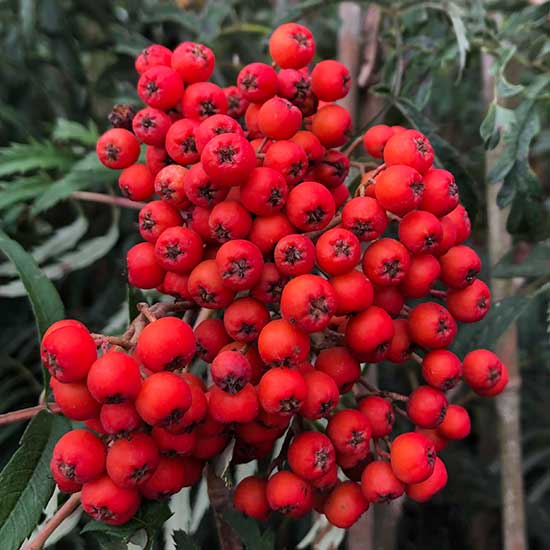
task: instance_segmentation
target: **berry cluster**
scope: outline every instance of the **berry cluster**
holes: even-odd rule
[[[467,437],[471,421],[465,408],[449,403],[446,393],[463,380],[480,396],[496,396],[507,384],[507,370],[492,352],[479,349],[461,359],[447,349],[455,338],[458,323],[482,320],[490,305],[489,288],[477,277],[482,263],[474,250],[463,244],[471,230],[452,173],[432,166],[435,154],[427,138],[418,131],[377,124],[361,138],[367,154],[384,162],[363,176],[356,197],[350,199],[346,185],[351,149],[339,150],[350,138],[351,119],[347,110],[334,102],[347,94],[351,82],[347,68],[335,60],[321,61],[309,70],[316,46],[309,29],[291,22],[276,29],[268,43],[274,66],[255,62],[241,69],[235,86],[221,88],[208,81],[214,68],[214,53],[204,45],[184,41],[173,52],[160,45],[150,46],[137,57],[138,93],[147,106],[138,112],[119,106],[110,118],[116,125],[99,138],[96,153],[103,164],[120,172],[120,191],[134,201],[148,201],[139,214],[139,231],[144,240],[129,250],[127,260],[129,283],[143,289],[155,289],[177,299],[145,309],[123,338],[108,341],[90,334],[78,320],[55,323],[42,339],[42,360],[51,373],[54,398],[66,417],[86,422],[88,428],[71,431],[56,444],[51,463],[53,476],[63,492],[82,491],[82,505],[90,516],[112,524],[126,523],[137,510],[141,499],[161,499],[197,482],[205,462],[219,454],[234,440],[233,464],[267,456],[286,432],[282,449],[265,476],[247,477],[234,489],[235,508],[262,521],[274,510],[296,518],[315,508],[337,527],[350,527],[372,503],[385,502],[405,494],[417,501],[426,501],[447,484],[446,468],[437,454],[448,441]],[[418,360],[424,382],[408,396],[380,390],[361,378],[361,363],[400,362]],[[194,357],[209,364],[206,381],[187,371]],[[415,430],[393,435],[396,412],[409,419]],[[187,308],[186,321],[201,307],[201,316],[193,328],[177,315],[160,315]],[[341,405],[339,396],[353,390],[356,408]],[[137,163],[142,143],[146,145],[145,164]]]

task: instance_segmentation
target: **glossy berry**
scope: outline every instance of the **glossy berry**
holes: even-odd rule
[[[287,321],[283,319],[276,319],[267,323],[261,331],[258,340],[258,351],[263,361],[270,367],[282,366],[287,367],[294,367],[307,359],[310,348],[309,336],[301,332]]]
[[[419,386],[411,393],[407,402],[407,412],[411,421],[421,428],[436,428],[444,419],[448,405],[447,399],[442,391],[429,386]]]
[[[299,234],[292,234],[281,238],[275,247],[274,254],[275,265],[280,273],[286,276],[294,276],[303,275],[311,272],[315,264],[315,246],[309,237]]]
[[[96,146],[96,153],[101,163],[111,169],[120,169],[127,168],[135,163],[138,159],[140,151],[139,143],[136,137],[132,133],[125,129],[119,128],[114,128],[104,133],[98,140]]]
[[[308,389],[306,397],[300,410],[300,414],[304,417],[312,420],[316,420],[324,417],[328,417],[338,404],[339,400],[339,389],[335,381],[330,375],[315,369],[304,374],[304,378]]]
[[[220,276],[218,270],[215,260],[205,260],[194,268],[189,277],[188,286],[189,292],[193,299],[199,306],[211,309],[220,309],[229,305],[234,297],[234,291],[230,290],[223,284],[223,280]]]
[[[329,522],[337,527],[344,528],[348,528],[352,526],[368,508],[369,505],[362,492],[358,484],[352,481],[345,481],[336,486],[330,494],[325,503],[323,510]]]
[[[270,168],[282,174],[289,186],[297,185],[302,180],[306,173],[308,166],[308,158],[304,149],[298,144],[292,141],[286,140],[282,140],[272,144],[265,154],[263,166]]]
[[[123,171],[120,175],[118,181],[119,189],[123,195],[135,201],[142,201],[150,199],[154,193],[154,179],[148,167],[142,164],[134,164]]]
[[[431,349],[439,349],[447,347],[452,343],[457,332],[457,323],[446,308],[434,302],[425,302],[415,306],[409,315],[409,329],[413,341],[419,345]]]
[[[347,142],[351,134],[352,128],[352,122],[350,114],[345,108],[335,104],[330,104],[320,109],[314,116],[311,129],[314,134],[325,147],[339,147]]]
[[[479,349],[470,352],[464,357],[463,364],[464,381],[475,391],[482,390],[488,390],[496,385],[502,376],[504,367],[500,360],[493,352],[483,349]]]
[[[145,289],[149,289],[158,287],[162,283],[165,272],[156,260],[155,250],[153,245],[148,242],[139,243],[128,250],[126,260],[128,275],[128,280],[130,284],[138,288]]]
[[[366,309],[372,304],[373,298],[373,286],[367,277],[361,272],[357,270],[352,270],[340,275],[338,275],[329,279],[335,293],[337,305],[336,314],[341,315],[362,311]]]
[[[181,98],[183,93],[183,84],[178,74],[170,68],[165,66],[156,66],[147,70],[140,76],[137,87],[138,94],[142,100],[149,106],[157,109],[164,110],[174,107]]]
[[[266,137],[278,140],[289,139],[299,130],[302,120],[302,114],[300,110],[288,100],[277,96],[266,101],[259,110],[258,119],[259,129]]]
[[[136,57],[135,64],[135,69],[140,75],[147,70],[152,67],[160,65],[171,67],[172,52],[171,50],[159,44],[152,44],[146,48]]]
[[[349,230],[342,228],[333,228],[323,233],[316,242],[316,257],[319,267],[325,272],[332,276],[337,275],[341,275],[348,272],[358,264],[361,256],[361,246],[358,238]]]
[[[300,408],[307,395],[307,386],[304,377],[299,371],[291,369],[287,367],[277,367],[269,370],[263,375],[258,386],[258,396],[261,406],[266,412],[275,414],[290,415],[296,413]]]
[[[121,525],[129,521],[136,512],[140,503],[140,499],[139,492],[135,489],[125,489],[120,487],[113,482],[107,474],[93,481],[84,484],[82,490],[81,501],[84,511],[94,519],[112,525]]]
[[[481,269],[481,260],[475,251],[470,247],[463,245],[458,245],[451,248],[442,256],[439,259],[441,266],[441,281],[446,285],[452,288],[459,289],[465,288],[473,283]]]
[[[293,518],[298,518],[310,511],[313,505],[310,485],[304,480],[293,473],[288,471],[279,471],[268,479],[266,490],[266,494],[269,505],[271,509]]]
[[[137,341],[136,352],[140,360],[147,369],[154,372],[165,370],[179,370],[185,367],[195,352],[195,338],[191,327],[183,321],[174,317],[163,317],[147,325],[140,334]]]
[[[294,438],[291,443],[288,450],[288,459],[289,465],[293,472],[302,478],[308,480],[312,480],[318,478],[327,473],[330,468],[335,464],[335,451],[331,440],[325,435],[319,432],[311,431],[307,431],[301,433]]]
[[[220,87],[210,82],[197,82],[190,85],[186,88],[182,98],[182,110],[186,118],[198,121],[201,121],[213,115],[220,114],[225,114],[227,110],[227,100],[223,91]]]
[[[50,383],[55,401],[60,408],[63,415],[73,420],[81,421],[90,419],[96,417],[99,413],[101,406],[92,396],[84,382],[62,383],[52,376]]]
[[[180,76],[185,83],[189,83],[205,81],[209,79],[214,69],[215,61],[215,57],[211,49],[203,44],[187,41],[178,45],[173,52],[171,60],[171,66]]]
[[[369,245],[364,254],[362,262],[364,272],[373,284],[381,286],[391,286],[398,285],[404,278],[410,266],[410,255],[406,248],[398,240],[387,238],[383,238]]]
[[[101,406],[100,416],[100,420],[102,427],[107,434],[127,436],[128,434],[137,430],[142,427],[143,423],[137,412],[133,403],[128,402],[117,404],[105,404]]]
[[[375,438],[381,438],[390,434],[395,422],[395,414],[393,406],[391,402],[379,396],[367,396],[359,401],[358,406],[359,411],[367,418],[372,430],[372,436]]]
[[[361,488],[364,496],[369,503],[385,503],[400,497],[404,493],[405,487],[394,474],[391,466],[388,462],[382,461],[374,461],[367,465],[362,474],[361,479]]]
[[[428,254],[417,254],[412,256],[408,270],[400,285],[400,289],[406,296],[414,298],[419,298],[427,295],[439,276],[440,272],[440,264],[435,256]]]
[[[397,133],[389,139],[384,148],[384,161],[387,166],[400,165],[404,165],[409,166],[422,174],[426,173],[433,163],[434,157],[433,149],[426,136],[415,130],[405,130],[407,131]]]
[[[408,497],[417,502],[425,502],[431,499],[433,495],[440,491],[445,487],[448,478],[446,469],[444,463],[438,458],[436,457],[433,472],[427,479],[422,482],[411,484],[406,487],[406,493]]]
[[[491,296],[489,288],[483,281],[477,279],[469,286],[460,290],[449,290],[446,297],[446,303],[450,313],[458,321],[468,323],[474,323],[479,321],[484,318],[490,308],[491,300]]]
[[[384,148],[387,142],[394,134],[393,128],[383,124],[379,125],[376,125],[369,128],[363,137],[363,145],[368,154],[375,158],[383,158],[383,154]]]
[[[40,353],[42,362],[52,376],[62,383],[78,382],[86,377],[92,364],[96,359],[97,355],[95,342],[85,327],[76,325],[65,325],[44,335],[41,344]]]
[[[150,202],[141,209],[138,217],[140,233],[144,240],[155,243],[159,236],[168,228],[182,225],[182,217],[176,207],[162,200],[156,201]]]
[[[375,354],[377,361],[381,360],[387,350],[394,335],[394,327],[391,318],[386,311],[376,306],[371,306],[354,317],[348,322],[345,333],[346,343],[349,348],[359,359],[364,360],[371,354]]]
[[[216,386],[210,388],[209,408],[209,412],[213,419],[219,422],[228,424],[233,422],[244,423],[251,422],[257,415],[259,410],[258,397],[255,388],[250,384],[246,384],[243,388],[235,393],[230,393]]]
[[[457,385],[462,377],[462,364],[459,358],[453,353],[447,350],[442,349],[428,352],[424,357],[422,361],[422,374],[426,382],[433,387],[443,391],[447,391]]]
[[[288,191],[286,182],[283,176],[277,171],[267,167],[260,167],[254,169],[247,180],[240,188],[240,195],[241,201],[245,207],[253,213],[262,216],[269,215],[277,212],[282,209],[286,201]]]
[[[253,103],[264,103],[275,95],[277,90],[277,75],[272,67],[263,63],[256,62],[245,66],[239,73],[237,80],[237,86],[245,99]]]
[[[60,438],[54,447],[50,464],[51,470],[56,472],[59,476],[73,482],[80,483],[85,483],[98,478],[103,473],[105,466],[106,449],[104,443],[96,436],[86,430],[79,429],[68,432]]]
[[[345,205],[342,212],[342,226],[351,231],[363,242],[374,240],[383,234],[388,224],[388,219],[385,211],[373,197],[355,197]]]
[[[420,206],[422,210],[428,211],[438,217],[444,216],[450,213],[458,204],[459,199],[458,188],[453,175],[449,172],[445,170],[432,168],[425,174],[423,179],[424,185],[424,192]]]
[[[196,342],[196,350],[200,358],[207,362],[211,362],[221,349],[224,346],[230,342],[231,340],[224,327],[222,319],[215,319],[211,318],[203,321],[194,329],[194,333]]]
[[[310,30],[303,26],[293,22],[289,22],[279,26],[272,34],[269,41],[269,51],[271,56],[276,64],[283,69],[291,68],[296,69],[300,69],[308,65],[313,58],[315,51],[315,43]]]
[[[175,433],[182,427],[182,420],[185,412],[191,407],[192,395],[188,385],[183,379],[171,372],[159,372],[153,374],[144,380],[142,388],[135,401],[136,409],[143,420],[152,426],[159,426]]]
[[[251,367],[245,356],[241,352],[228,350],[220,353],[214,358],[210,370],[213,382],[222,390],[232,394],[239,392],[251,379]]]
[[[250,103],[246,100],[237,86],[229,86],[222,89],[226,98],[228,107],[227,108],[227,115],[237,119],[244,115],[249,104]]]
[[[304,231],[310,231],[322,229],[327,226],[333,217],[335,212],[335,205],[334,200],[330,192],[325,187],[318,183],[314,182],[303,182],[292,189],[287,197],[286,211],[288,218],[293,225]]]
[[[334,101],[345,97],[350,89],[351,81],[349,70],[340,62],[333,60],[324,60],[316,64],[311,74],[312,86],[313,93],[322,101]]]
[[[115,351],[109,351],[94,362],[90,369],[87,380],[88,389],[92,395],[98,402],[112,404],[122,403],[128,401],[134,401],[140,391],[142,383],[138,363],[134,358],[124,353]]]
[[[326,431],[334,446],[337,451],[344,454],[361,454],[369,448],[372,431],[369,421],[360,411],[352,409],[344,409],[336,413],[329,421]]]
[[[164,146],[166,136],[171,126],[171,119],[163,110],[147,107],[137,112],[132,121],[132,128],[134,133],[138,139],[147,145],[156,146],[160,147]]]
[[[436,216],[424,211],[413,211],[405,215],[399,225],[398,233],[400,240],[412,254],[436,252],[442,239],[443,230],[440,222]]]
[[[376,198],[382,207],[399,216],[403,216],[409,212],[418,208],[421,202],[424,188],[421,174],[416,170],[409,166],[397,164],[397,165],[390,166],[380,173],[376,181],[376,185],[375,192]]]
[[[420,433],[408,432],[398,436],[392,443],[391,452],[391,466],[395,475],[401,482],[406,484],[419,483],[426,480],[433,473],[436,456],[433,445],[429,439]]]
[[[336,309],[336,303],[334,291],[327,280],[315,275],[305,274],[291,280],[284,288],[281,298],[281,315],[300,330],[307,333],[323,330],[328,324]]]
[[[107,472],[112,480],[119,486],[123,488],[134,488],[146,482],[153,474],[160,461],[160,457],[157,446],[154,441],[150,436],[143,433],[135,433],[125,438],[121,438],[117,440],[111,445],[107,454],[106,465]]]
[[[181,458],[175,457],[161,457],[156,469],[152,475],[143,483],[139,487],[140,493],[146,498],[152,500],[163,500],[177,493],[184,487],[186,482],[185,467],[185,463]]]
[[[329,375],[336,383],[341,394],[346,393],[359,378],[360,374],[360,365],[357,360],[346,347],[341,346],[323,349],[317,357],[315,366],[317,370]]]
[[[447,411],[442,423],[438,427],[438,433],[446,439],[455,440],[463,439],[469,435],[471,427],[471,422],[468,412],[462,406],[452,404],[448,406]]]
[[[240,481],[237,485],[233,497],[233,501],[236,509],[251,518],[261,521],[267,520],[270,512],[270,507],[267,498],[267,482],[263,479],[257,476],[248,476]]]
[[[225,286],[235,291],[248,290],[257,284],[261,277],[264,264],[262,254],[259,248],[249,241],[241,239],[237,239],[225,243],[219,248],[216,254],[216,264],[220,275],[223,280]]]

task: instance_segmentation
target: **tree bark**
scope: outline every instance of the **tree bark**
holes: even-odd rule
[[[518,362],[518,347],[517,328],[514,323],[501,337],[495,347],[495,351],[507,367],[509,374],[509,383],[507,388],[496,400],[500,449],[501,475],[502,523],[503,550],[527,550],[525,529],[524,498],[521,446],[520,405],[521,379]],[[511,236],[506,230],[507,210],[500,210],[496,203],[496,197],[503,183],[499,182],[486,188],[488,231],[488,249],[491,266],[495,264],[512,246]],[[490,283],[494,302],[514,293],[515,287],[513,279],[501,279],[491,278]],[[493,82],[490,71],[493,61],[491,55],[483,54],[483,83],[484,93],[487,104],[492,100]],[[486,154],[486,172],[488,173],[500,154],[499,146]]]

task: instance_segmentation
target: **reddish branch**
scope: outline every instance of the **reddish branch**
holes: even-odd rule
[[[364,387],[371,395],[376,395],[394,401],[408,402],[408,397],[404,395],[399,393],[381,390],[375,386],[363,379],[359,379],[358,383]]]
[[[41,411],[49,408],[51,412],[56,413],[60,412],[60,409],[57,404],[53,403],[49,403],[48,407],[44,404],[42,404],[32,407],[6,413],[0,415],[0,425],[4,425],[16,422],[21,421],[27,420],[33,417]]]
[[[100,193],[81,191],[71,193],[71,198],[85,201],[115,205],[127,208],[141,210],[147,203],[134,201],[126,198],[118,197]]]

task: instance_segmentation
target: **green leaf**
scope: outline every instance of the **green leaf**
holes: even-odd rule
[[[4,232],[0,230],[0,249],[15,265],[30,300],[37,326],[39,335],[42,336],[49,326],[54,322],[64,317],[64,307],[55,287],[46,277],[38,267],[33,258],[15,241],[9,238]]]
[[[60,171],[65,171],[69,169],[74,162],[74,157],[69,153],[59,149],[49,142],[41,142],[33,141],[28,144],[22,144],[14,143],[7,147],[0,148],[0,177],[21,173],[25,173],[36,170],[47,170],[56,169]]]
[[[436,160],[440,166],[450,171],[455,177],[458,186],[461,200],[473,220],[477,211],[477,195],[475,190],[476,184],[473,178],[464,167],[458,151],[439,135],[433,123],[424,114],[420,112],[412,102],[406,98],[401,97],[392,99],[394,104],[411,123],[414,127],[428,137],[434,149]]]
[[[492,269],[492,276],[500,278],[529,277],[542,277],[550,273],[550,244],[546,243],[539,243],[535,245],[526,258],[522,258],[520,262],[514,261],[514,252],[510,252],[503,257]]]
[[[470,48],[466,33],[466,29],[462,17],[462,10],[453,2],[449,2],[446,6],[446,11],[451,21],[457,42],[459,54],[459,77],[465,67],[466,59],[466,55]]]
[[[80,533],[91,533],[98,534],[102,537],[114,538],[122,541],[128,543],[137,532],[141,530],[146,530],[148,540],[146,548],[150,548],[153,542],[155,533],[171,517],[172,513],[167,502],[163,501],[143,501],[143,502],[135,517],[127,523],[121,526],[113,526],[97,521],[92,520],[87,523]]]
[[[2,544],[2,550],[18,550],[21,544],[37,525],[43,509],[53,493],[54,483],[50,473],[49,464],[54,445],[61,436],[70,429],[70,423],[63,417],[42,411],[32,419],[24,433],[19,448],[0,474],[0,537]]]
[[[67,198],[75,191],[96,187],[105,186],[116,182],[118,173],[108,169],[101,164],[97,158],[95,152],[91,152],[85,157],[76,163],[71,170],[62,178],[51,185],[45,193],[40,196],[33,206],[32,211],[34,215],[49,209],[59,202]]]
[[[59,118],[61,119],[57,119],[55,127],[52,134],[52,139],[64,142],[75,142],[80,144],[94,147],[98,138],[98,134],[97,127],[92,123],[87,127],[77,122]]]
[[[180,26],[194,35],[196,35],[199,28],[199,24],[196,16],[192,12],[183,10],[173,5],[155,5],[154,8],[147,12],[145,15],[148,24],[167,22],[172,22]]]
[[[497,104],[493,101],[490,106],[486,116],[480,127],[480,134],[484,142],[484,146],[486,150],[493,150],[500,141],[501,134],[503,131],[507,131],[515,119],[514,111],[501,106]]]
[[[223,515],[225,520],[237,533],[241,539],[247,550],[273,550],[274,546],[274,532],[268,529],[262,534],[258,526],[258,522],[246,517],[236,510],[229,509]]]
[[[24,177],[8,183],[4,188],[0,189],[0,210],[7,208],[13,205],[35,197],[39,195],[45,191],[49,182],[47,178],[39,176],[33,176],[29,177]]]
[[[509,62],[514,56],[517,50],[516,45],[505,47],[500,47],[497,52],[498,57],[498,61],[495,65],[496,72],[495,76],[496,84],[496,96],[499,98],[513,97],[524,90],[524,86],[517,84],[513,84],[508,81],[506,77],[506,69]]]
[[[174,543],[176,547],[176,550],[200,550],[199,545],[193,540],[192,536],[188,534],[182,530],[174,531],[173,536]]]

